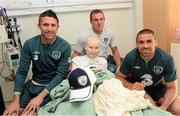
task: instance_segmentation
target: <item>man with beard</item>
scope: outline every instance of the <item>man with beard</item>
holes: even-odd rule
[[[180,115],[180,107],[178,107],[178,104],[180,104],[180,99],[177,95],[177,78],[175,64],[173,59],[172,56],[161,49],[157,47],[157,39],[156,39],[153,31],[149,29],[144,29],[140,31],[139,31],[136,37],[136,42],[137,48],[134,49],[127,54],[122,63],[120,68],[120,72],[118,76],[118,78],[122,81],[124,86],[131,90],[145,90],[145,98],[150,100],[150,101],[153,105],[157,106],[162,109],[170,112],[176,115]]]

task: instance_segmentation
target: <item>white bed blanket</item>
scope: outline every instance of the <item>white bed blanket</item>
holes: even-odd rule
[[[104,82],[100,85],[95,93],[94,92],[93,99],[94,105],[96,113],[101,116],[116,115],[118,114],[120,116],[128,116],[131,114],[128,112],[136,111],[142,109],[146,109],[150,104],[149,100],[143,98],[143,97],[145,93],[144,91],[136,91],[134,90],[132,91],[128,89],[123,86],[121,81],[117,79],[113,78],[109,80],[104,80]]]

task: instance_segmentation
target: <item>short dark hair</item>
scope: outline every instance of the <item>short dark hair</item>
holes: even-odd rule
[[[104,15],[103,11],[99,9],[95,9],[91,11],[90,14],[90,21],[92,21],[92,16],[93,14],[102,13]]]
[[[144,34],[152,34],[156,40],[155,36],[154,31],[150,29],[143,29],[139,31],[136,36],[136,41],[137,43],[138,36]]]
[[[41,18],[46,16],[55,18],[56,19],[58,24],[59,24],[59,20],[55,12],[51,9],[50,9],[48,10],[47,10],[40,14],[39,18],[38,22],[39,20],[39,24],[41,19]]]

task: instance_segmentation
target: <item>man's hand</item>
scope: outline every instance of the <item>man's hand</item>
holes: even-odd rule
[[[40,106],[43,101],[43,100],[47,95],[48,94],[44,89],[39,95],[32,99],[31,100],[26,107],[23,112],[22,115],[37,114],[37,113],[39,110]]]
[[[37,111],[38,111],[41,104],[43,100],[44,99],[40,96],[36,96],[35,98],[31,99],[31,100],[26,107],[23,112],[22,115],[29,115],[31,113],[37,113]]]
[[[161,106],[159,106],[159,108],[165,111],[167,110],[167,107]]]
[[[19,103],[15,101],[12,101],[8,106],[6,110],[4,111],[3,116],[10,115],[19,115],[20,107]]]
[[[146,93],[145,93],[144,97],[145,99],[149,99],[150,103],[154,106],[158,106],[158,103],[152,99],[150,95]]]
[[[134,83],[130,85],[132,86],[127,87],[131,90],[140,90],[138,91],[144,90],[144,86],[145,88],[144,84],[137,82]]]

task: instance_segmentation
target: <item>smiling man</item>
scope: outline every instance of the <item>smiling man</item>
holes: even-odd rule
[[[106,58],[108,62],[108,68],[111,72],[116,73],[118,73],[121,62],[120,58],[120,54],[118,49],[116,40],[113,34],[108,28],[104,26],[105,22],[105,17],[103,11],[99,9],[95,9],[90,12],[90,21],[91,27],[82,32],[78,38],[77,37],[76,47],[72,55],[72,57],[80,56],[80,55],[84,53],[84,45],[88,37],[94,36],[100,39],[101,47],[100,46],[100,51],[98,55],[100,57]],[[112,52],[112,56],[108,54],[108,47],[110,47]]]
[[[56,17],[56,13],[51,10],[48,10],[39,15],[39,21],[38,25],[41,32],[41,34],[33,37],[25,42],[22,49],[21,54],[19,65],[16,75],[14,94],[13,100],[12,101],[8,106],[4,113],[4,115],[20,115],[18,114],[27,115],[36,115],[39,109],[39,107],[44,105],[51,100],[50,95],[49,97],[49,92],[66,78],[68,71],[70,63],[69,61],[71,53],[71,48],[69,43],[60,37],[56,35],[57,31],[59,27],[59,21],[57,15]],[[33,75],[31,80],[28,80],[25,84],[26,77],[31,63],[32,61],[32,71]]]
[[[140,31],[139,31],[136,37],[136,42],[137,48],[134,49],[128,53],[124,59],[120,68],[120,74],[118,77],[123,83],[124,86],[132,90],[145,90],[146,94],[145,93],[145,98],[150,100],[150,102],[154,105],[155,105],[164,110],[170,111],[172,113],[176,115],[180,115],[180,107],[178,107],[178,104],[180,104],[180,99],[177,95],[177,78],[175,64],[173,59],[172,56],[161,49],[157,47],[157,39],[156,39],[153,31],[149,29],[144,29]]]

